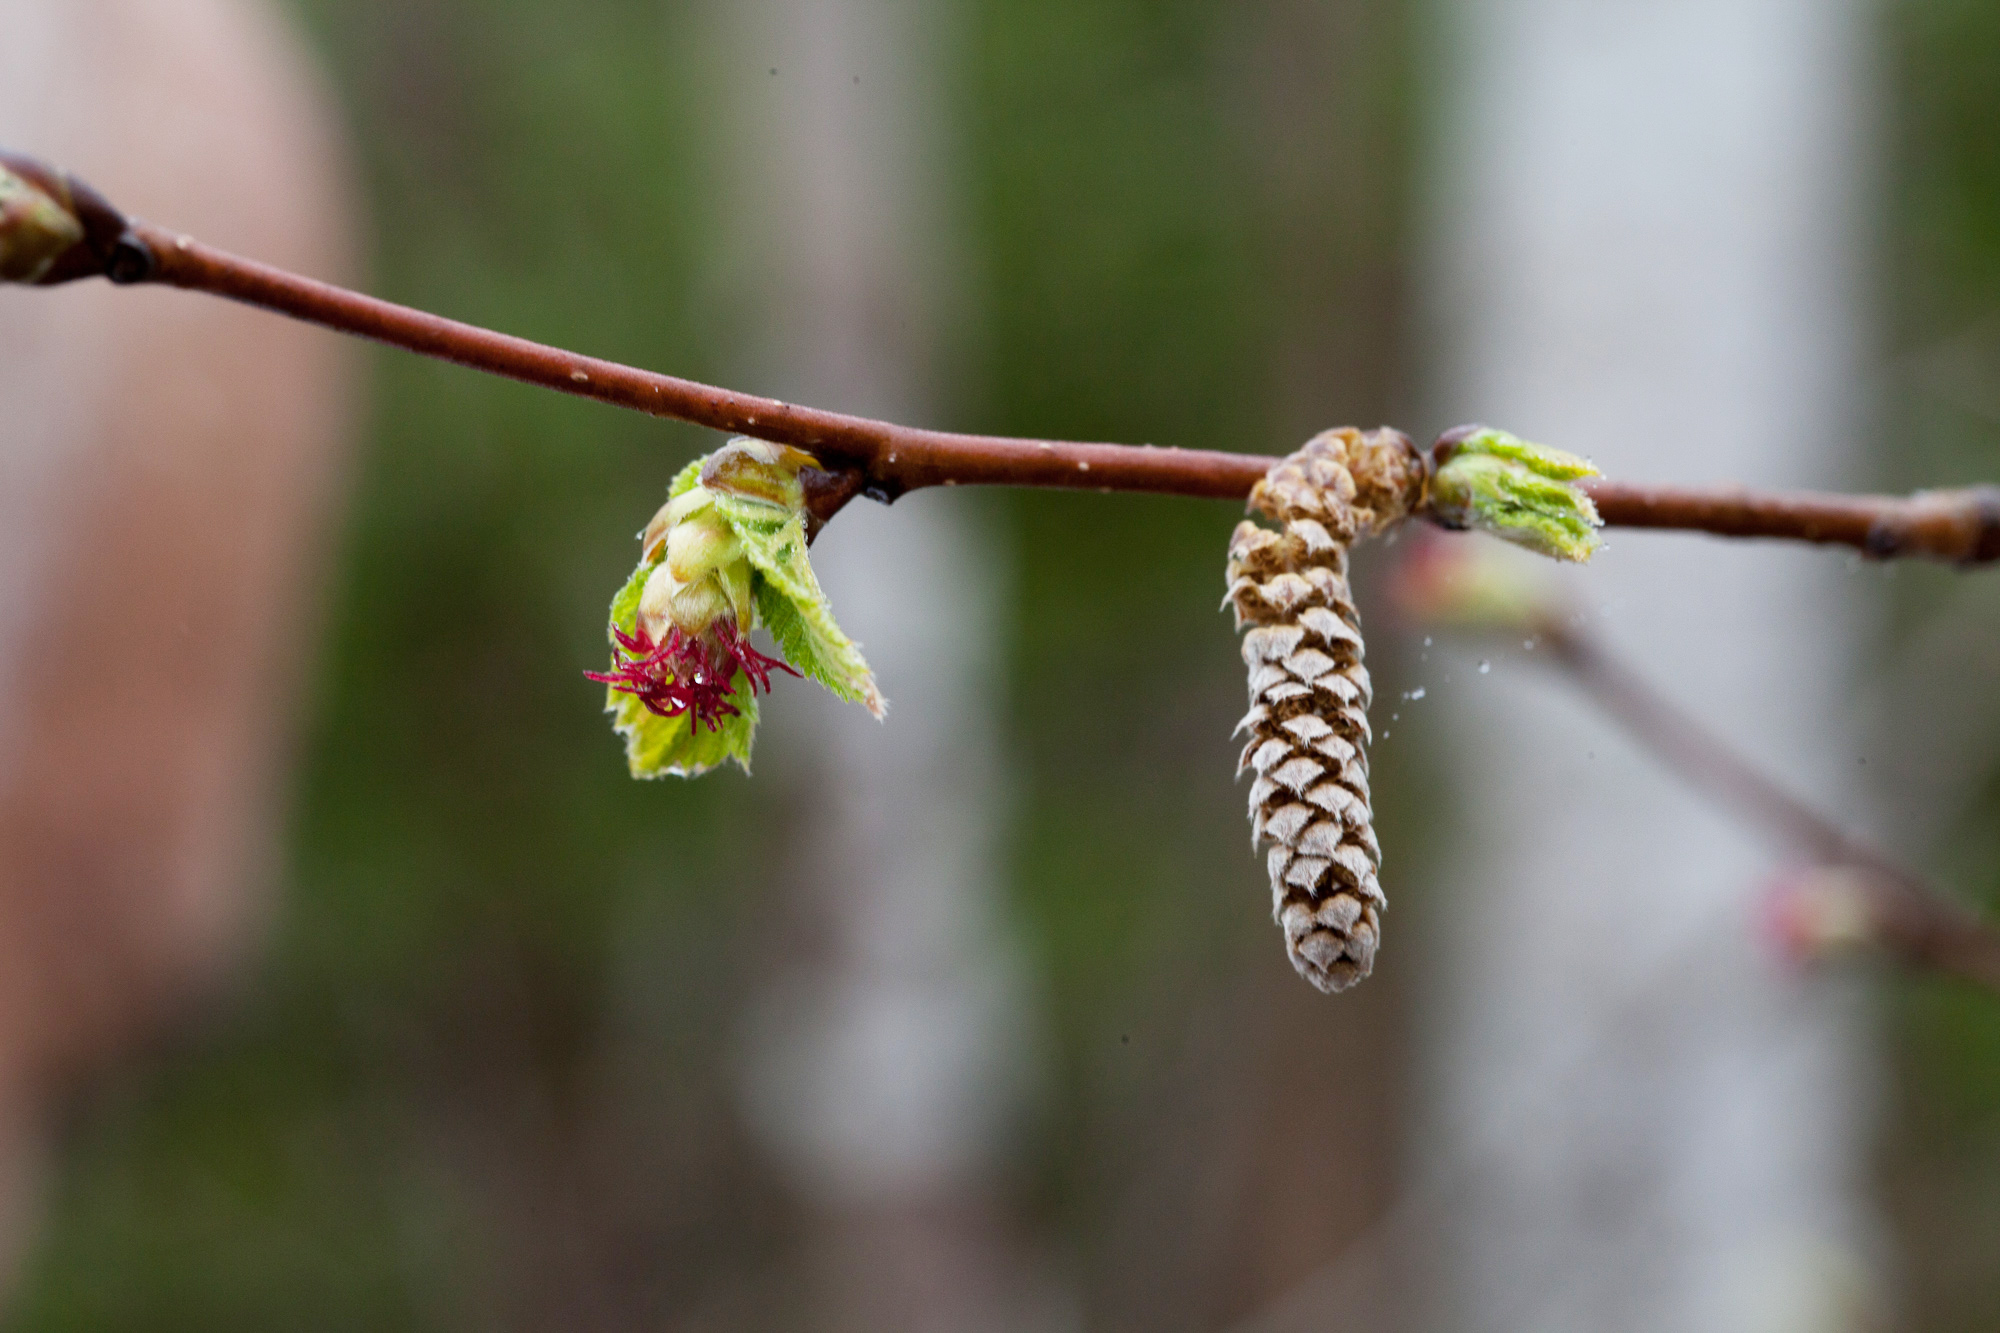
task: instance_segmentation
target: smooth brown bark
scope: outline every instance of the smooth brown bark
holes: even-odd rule
[[[1012,485],[1242,499],[1276,458],[1212,451],[963,434],[904,426],[770,399],[582,355],[391,303],[225,252],[153,224],[127,219],[89,186],[30,158],[0,152],[0,165],[69,201],[86,224],[87,237],[41,281],[46,285],[101,274],[120,284],[161,283],[216,295],[438,359],[608,404],[811,450],[837,475],[817,488],[813,518],[822,525],[857,492],[888,502],[913,489],[941,485]],[[1730,488],[1665,488],[1599,480],[1585,484],[1607,524],[1848,545],[1876,558],[1919,556],[1966,565],[2000,560],[2000,486],[1926,492],[1909,497],[1755,492]]]
[[[759,397],[557,349],[380,300],[278,270],[139,223],[133,230],[157,259],[150,280],[219,295],[405,349],[596,401],[807,449],[847,477],[816,515],[823,522],[857,491],[885,501],[930,485],[1011,485],[1242,499],[1277,458],[1202,450],[973,435],[904,426]],[[1584,483],[1607,524],[1848,545],[1877,558],[1920,556],[1968,565],[2000,559],[2000,487],[1927,492],[1910,497],[1754,492],[1732,488],[1664,488],[1597,480]]]

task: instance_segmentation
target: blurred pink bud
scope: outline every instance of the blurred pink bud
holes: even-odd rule
[[[1781,960],[1794,967],[1803,967],[1868,948],[1879,939],[1878,921],[1873,906],[1867,873],[1845,866],[1804,866],[1781,871],[1764,886],[1757,904],[1758,935]]]
[[[1390,595],[1395,608],[1412,621],[1474,628],[1531,631],[1555,616],[1555,604],[1526,563],[1499,545],[1473,537],[1420,529],[1404,544],[1404,553],[1390,580]]]

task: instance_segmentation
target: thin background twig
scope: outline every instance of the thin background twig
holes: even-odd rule
[[[1945,972],[2000,994],[2000,930],[1973,910],[1946,895],[1871,844],[1852,835],[1798,799],[1563,616],[1544,615],[1534,628],[1556,666],[1631,736],[1705,797],[1821,865],[1858,871],[1868,899],[1875,942],[1907,965]]]

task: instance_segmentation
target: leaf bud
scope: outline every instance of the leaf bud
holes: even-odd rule
[[[1440,441],[1429,501],[1430,513],[1446,526],[1484,531],[1551,558],[1585,562],[1597,548],[1601,520],[1589,496],[1573,483],[1598,471],[1580,456],[1522,440],[1506,431],[1474,425],[1450,432]]]
[[[85,240],[85,229],[76,215],[59,200],[21,176],[0,165],[0,281],[27,284],[38,282],[63,255]]]

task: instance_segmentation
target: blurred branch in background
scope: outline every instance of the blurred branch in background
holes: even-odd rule
[[[1679,988],[1702,985],[1725,967],[1712,946],[1715,932],[1730,928],[1730,913],[1712,908],[1688,923],[1673,945],[1595,1007],[1559,1046],[1540,1052],[1534,1063],[1513,1069],[1503,1094],[1486,1107],[1475,1130],[1407,1168],[1399,1190],[1346,1243],[1255,1310],[1227,1326],[1226,1333],[1324,1333],[1330,1311],[1340,1311],[1339,1333],[1382,1333],[1386,1330],[1427,1329],[1421,1297],[1413,1301],[1409,1288],[1452,1242],[1455,1220],[1476,1201],[1483,1174],[1523,1136],[1553,1117],[1591,1086],[1607,1053],[1644,1038],[1655,1021],[1650,1012]],[[1518,1322],[1571,1278],[1560,1261],[1543,1262],[1519,1274],[1505,1298],[1483,1312],[1493,1328],[1541,1327]]]
[[[1910,967],[1937,969],[2000,994],[2000,929],[1798,799],[1620,659],[1585,628],[1587,617],[1541,586],[1526,569],[1473,541],[1431,536],[1404,553],[1396,584],[1398,609],[1417,622],[1514,637],[1526,634],[1558,668],[1639,743],[1717,807],[1808,858],[1815,867],[1858,871],[1851,876],[1795,875],[1775,885],[1774,924],[1807,954],[1830,952],[1843,946],[1875,944]]]
[[[1469,1177],[1434,1252],[1440,1328],[1493,1333],[1606,1328],[1852,1328],[1829,1267],[1874,1277],[1872,1204],[1859,1166],[1868,1143],[1874,1058],[1855,986],[1799,984],[1743,927],[1769,852],[1627,740],[1568,683],[1494,653],[1486,673],[1441,644],[1432,711],[1450,714],[1448,801],[1463,829],[1446,900],[1436,908],[1426,1149],[1460,1154]],[[1845,486],[1872,423],[1865,385],[1869,62],[1862,0],[1706,0],[1584,7],[1564,0],[1445,3],[1426,84],[1435,113],[1428,310],[1435,413],[1489,416],[1535,439],[1581,443],[1610,476],[1726,477],[1757,485]],[[1612,538],[1603,556],[1567,583],[1591,608],[1626,608],[1599,632],[1699,705],[1704,723],[1755,749],[1815,800],[1833,801],[1852,770],[1841,684],[1867,603],[1840,561],[1790,551]],[[1486,1136],[1520,1072],[1580,1043],[1663,956],[1683,964],[1640,1000],[1620,1038],[1597,1049],[1559,1097],[1498,1142]]]

